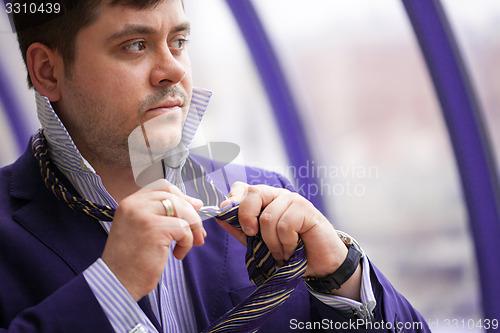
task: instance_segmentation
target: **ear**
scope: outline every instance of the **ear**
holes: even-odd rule
[[[36,90],[42,95],[47,97],[52,102],[58,101],[60,98],[60,86],[64,71],[62,58],[58,53],[44,44],[37,42],[30,45],[27,51],[27,66],[31,80]]]

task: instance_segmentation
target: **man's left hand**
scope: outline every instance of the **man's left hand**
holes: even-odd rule
[[[246,246],[246,236],[255,236],[259,230],[264,241],[271,252],[278,266],[290,258],[296,249],[299,235],[303,241],[306,253],[307,265],[305,276],[325,277],[336,271],[346,258],[348,249],[339,237],[331,223],[307,200],[298,194],[284,189],[261,185],[251,186],[241,182],[236,182],[232,187],[228,199],[221,204],[222,208],[231,202],[240,202],[238,216],[243,232],[224,222],[218,221],[222,226],[243,244]],[[333,293],[359,300],[359,295],[361,276],[360,267],[346,284],[339,291]]]

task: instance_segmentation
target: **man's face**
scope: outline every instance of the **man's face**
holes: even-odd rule
[[[185,41],[189,33],[189,24],[185,16],[181,0],[163,0],[156,7],[143,10],[122,6],[111,7],[104,2],[97,8],[98,20],[91,25],[82,29],[76,37],[75,50],[76,58],[69,74],[61,84],[61,99],[53,105],[83,156],[95,166],[104,164],[125,167],[130,166],[127,141],[129,134],[136,128],[147,122],[155,126],[148,126],[147,139],[152,146],[167,148],[172,148],[179,142],[191,99],[192,85],[190,63],[185,46]]]

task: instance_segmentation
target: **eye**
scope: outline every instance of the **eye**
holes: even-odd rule
[[[185,47],[188,40],[184,38],[181,38],[174,40],[170,46],[178,50],[183,50]]]
[[[128,51],[138,52],[143,50],[147,47],[146,46],[144,41],[139,41],[132,43],[125,46],[124,49]]]

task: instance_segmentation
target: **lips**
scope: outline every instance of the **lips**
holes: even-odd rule
[[[173,100],[168,100],[161,103],[147,110],[149,111],[146,112],[153,111],[159,109],[169,109],[182,106],[182,100],[180,99],[171,99]]]
[[[181,110],[182,108],[179,106],[175,106],[167,107],[163,106],[161,107],[150,109],[145,113],[148,114],[153,114],[151,113],[158,114],[164,114],[172,112]]]
[[[149,109],[145,112],[145,116],[150,119],[154,117],[170,113],[182,111],[182,101],[179,99],[174,99],[176,100],[171,100],[165,101]]]

